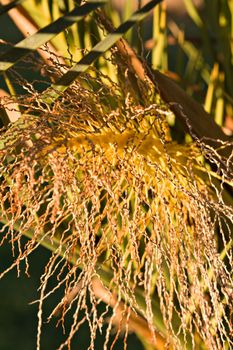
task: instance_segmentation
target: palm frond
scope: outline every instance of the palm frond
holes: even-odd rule
[[[34,34],[24,39],[5,52],[0,57],[0,73],[4,72],[10,68],[19,60],[31,52],[32,52],[39,48],[50,40],[59,33],[63,31],[68,27],[77,22],[81,20],[86,16],[99,7],[105,4],[106,0],[94,1],[89,1],[83,5],[74,9],[60,18],[43,28]]]
[[[233,344],[230,337],[232,308],[230,302],[232,295],[232,229],[233,225],[232,196],[232,141],[199,105],[172,81],[158,71],[152,71],[145,62],[141,61],[123,38],[126,32],[145,17],[161,0],[152,0],[115,29],[102,11],[97,12],[94,19],[102,32],[106,30],[108,34],[77,62],[71,58],[72,68],[60,64],[54,65],[55,83],[46,82],[48,88],[40,92],[16,71],[15,64],[69,26],[103,5],[107,1],[88,1],[14,46],[1,56],[2,72],[8,69],[15,82],[27,88],[27,94],[12,97],[12,101],[0,99],[3,113],[7,111],[7,103],[14,101],[23,112],[14,124],[5,119],[5,126],[0,132],[0,220],[3,224],[0,245],[7,241],[18,250],[13,263],[0,274],[0,279],[16,266],[19,270],[22,261],[26,261],[40,244],[53,252],[41,280],[38,317],[37,350],[41,348],[41,331],[44,326],[43,304],[62,287],[65,293],[46,319],[50,320],[59,313],[62,323],[73,309],[73,321],[60,348],[71,348],[74,336],[83,322],[87,322],[90,330],[90,349],[94,349],[97,332],[102,332],[105,338],[104,349],[112,349],[121,332],[125,334],[124,345],[126,349],[128,330],[136,331],[141,338],[145,333],[148,339],[144,339],[148,348],[157,349],[213,349],[230,348]],[[173,141],[166,118],[176,113],[193,138],[190,144],[179,144]],[[115,66],[117,81],[112,81],[94,62],[108,51],[108,62]],[[57,277],[57,285],[51,290],[49,286],[52,275]],[[109,338],[114,326],[118,326],[114,339]],[[30,238],[23,244],[22,236]],[[99,308],[101,302],[105,302],[105,307]],[[44,64],[44,70],[52,69]],[[164,44],[165,36],[160,41]],[[102,322],[107,319],[107,326]],[[220,106],[218,116],[222,113]]]

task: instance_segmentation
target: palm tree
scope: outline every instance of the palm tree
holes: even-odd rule
[[[73,323],[68,332],[66,341],[58,348],[71,347],[73,338],[83,322],[87,322],[90,330],[90,349],[94,349],[96,334],[103,331],[106,320],[104,349],[112,348],[123,330],[126,348],[128,332],[134,331],[148,349],[187,349],[198,348],[218,349],[231,347],[230,299],[232,295],[231,279],[232,247],[232,141],[203,109],[169,78],[148,66],[122,38],[125,32],[149,13],[161,1],[152,0],[115,29],[102,7],[107,1],[86,1],[13,46],[6,46],[0,58],[0,70],[12,92],[11,96],[2,98],[1,118],[4,125],[0,139],[1,175],[1,220],[5,234],[3,240],[9,240],[18,253],[13,264],[0,275],[2,277],[28,257],[41,244],[53,252],[41,280],[38,319],[37,350],[39,349],[43,319],[43,303],[60,288],[64,288],[64,296],[48,317],[48,321],[58,314],[64,324],[67,313],[73,311]],[[68,45],[68,57],[59,56],[53,44],[47,44],[55,35],[66,31],[69,26],[80,21],[91,13],[88,24],[95,34],[92,49],[78,59],[73,57]],[[192,143],[179,144],[173,140],[167,118],[175,115],[192,137]],[[16,63],[22,61],[33,70],[39,70],[40,86],[23,78]],[[12,7],[33,25],[32,21],[25,10],[15,8],[21,1],[15,1],[0,8],[0,14]],[[57,279],[56,288],[49,289],[50,278],[55,275]],[[26,93],[14,94],[17,83]],[[110,342],[110,333],[115,326],[115,338]],[[38,49],[42,59],[31,55]],[[29,238],[26,244],[22,244],[22,235]],[[79,41],[82,34],[82,21],[79,27]],[[105,308],[99,309],[99,303],[105,303]]]

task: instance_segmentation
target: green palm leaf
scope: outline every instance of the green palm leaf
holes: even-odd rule
[[[70,26],[75,23],[81,20],[86,16],[99,7],[104,5],[108,0],[95,0],[93,1],[89,1],[83,5],[74,9],[68,13],[45,27],[41,29],[36,33],[24,39],[18,43],[13,47],[0,56],[0,73],[4,72],[14,65],[17,61],[25,56],[31,52],[35,51],[37,49]]]
[[[93,47],[91,51],[86,55],[73,67],[59,79],[56,83],[52,85],[50,89],[45,92],[45,97],[48,97],[44,100],[48,103],[52,102],[59,97],[60,93],[65,91],[77,78],[80,74],[84,72],[88,69],[90,65],[94,63],[96,59],[102,55],[114,45],[118,40],[122,38],[125,33],[137,23],[146,17],[151,10],[158,4],[163,0],[152,0],[139,10],[134,13],[130,18],[119,26],[114,32],[107,35],[103,40]]]

